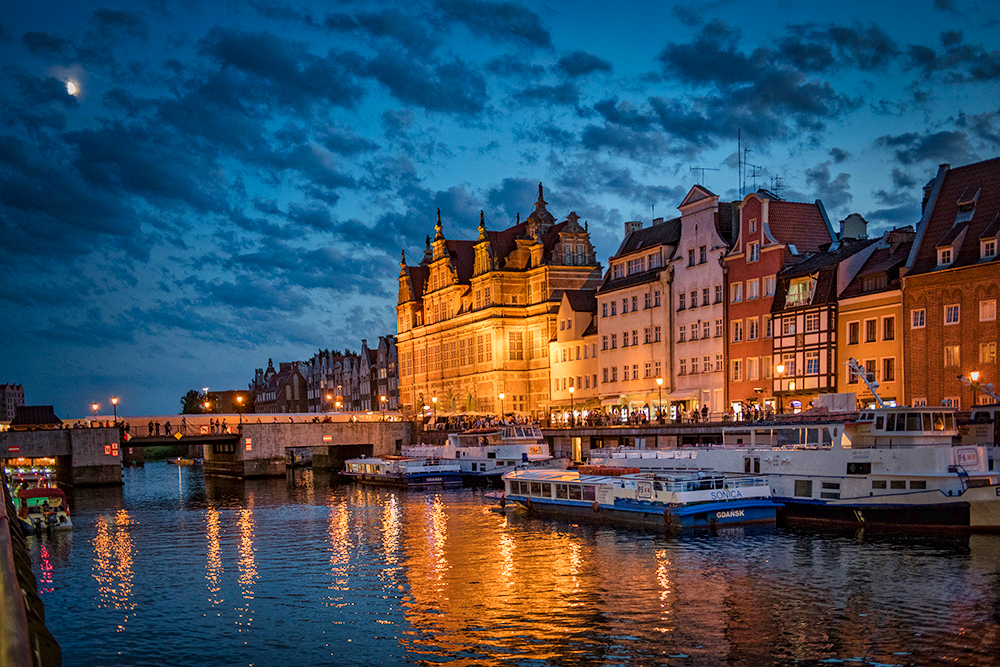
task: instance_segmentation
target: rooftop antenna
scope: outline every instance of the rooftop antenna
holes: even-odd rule
[[[755,192],[757,189],[756,179],[758,174],[763,170],[762,166],[752,164],[746,161],[746,155],[752,150],[748,148],[743,148],[743,155],[741,160],[743,169],[743,177],[741,195],[743,195],[745,191],[746,180],[748,177],[752,177],[754,186],[753,188]],[[748,174],[747,168],[751,168]]]
[[[706,171],[719,171],[719,169],[717,168],[691,167],[690,170],[692,172],[700,172],[701,180],[700,185],[704,186],[704,177]]]
[[[770,190],[776,195],[780,195],[780,190],[782,178],[778,175],[771,176],[771,185]]]

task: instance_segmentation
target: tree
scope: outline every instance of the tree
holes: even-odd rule
[[[191,389],[180,399],[182,407],[181,414],[200,414],[204,412],[203,405],[205,398],[201,392]]]

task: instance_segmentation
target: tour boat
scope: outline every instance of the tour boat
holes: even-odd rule
[[[490,428],[471,429],[460,433],[449,434],[446,443],[441,445],[419,444],[404,446],[401,451],[404,456],[421,457],[432,457],[458,463],[463,477],[470,482],[498,481],[504,473],[522,465],[544,465],[552,462],[553,458],[538,426],[533,424],[515,425],[502,425]]]
[[[681,473],[642,472],[636,468],[605,466],[581,466],[578,470],[532,469],[516,470],[503,474],[504,496],[501,502],[514,502],[533,513],[599,521],[618,525],[676,529],[738,525],[775,522],[778,505],[773,499],[766,479],[762,476],[728,475],[705,471]]]
[[[25,532],[48,530],[65,530],[72,529],[72,523],[65,494],[62,490],[54,487],[21,488],[16,494],[17,514]]]
[[[721,445],[701,445],[672,450],[608,449],[591,451],[590,463],[634,467],[647,471],[709,469],[725,473],[753,473],[767,477],[775,499],[783,505],[780,518],[867,526],[1000,531],[1000,476],[989,431],[993,425],[973,423],[965,435],[960,435],[954,407],[915,406],[870,408],[846,420],[831,417],[814,421],[756,423],[725,428]]]
[[[424,458],[393,456],[384,457],[364,457],[346,460],[343,474],[361,483],[416,488],[437,487],[450,488],[463,486],[460,467],[457,463],[447,462],[434,458]]]

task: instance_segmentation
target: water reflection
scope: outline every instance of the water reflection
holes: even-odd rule
[[[254,588],[258,576],[254,540],[254,529],[253,492],[248,492],[248,508],[239,511],[238,516],[239,543],[237,568],[239,575],[238,582],[243,603],[235,608],[238,615],[237,626],[241,633],[249,632],[253,623],[253,612]]]
[[[219,537],[220,527],[220,514],[214,507],[210,507],[205,514],[206,524],[207,551],[206,560],[206,578],[209,592],[208,601],[214,607],[220,604],[223,600],[220,595],[221,589],[221,583],[220,578],[223,571],[222,562],[221,545]]]
[[[123,632],[130,617],[134,615],[136,606],[132,599],[134,545],[130,530],[135,524],[128,512],[122,509],[110,521],[103,515],[97,518],[96,527],[97,533],[92,542],[94,553],[92,575],[98,584],[99,606],[122,612],[121,618],[116,627],[116,632]]]

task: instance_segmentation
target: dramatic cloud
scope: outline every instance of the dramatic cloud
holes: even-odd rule
[[[557,63],[556,68],[567,76],[574,77],[582,76],[596,72],[606,72],[610,73],[612,70],[612,64],[590,53],[582,51],[576,51],[560,58]]]
[[[822,200],[825,206],[832,210],[842,209],[853,200],[853,196],[850,192],[850,173],[839,173],[836,177],[832,177],[830,171],[830,162],[824,162],[806,171],[806,182],[816,194],[817,198]]]
[[[917,133],[906,133],[899,135],[885,135],[875,140],[875,145],[891,150],[898,161],[905,165],[921,162],[962,164],[971,160],[973,153],[966,133],[955,131],[941,131],[927,135],[921,135]]]
[[[543,27],[541,19],[536,13],[520,5],[509,2],[493,2],[470,0],[439,0],[439,7],[447,17],[463,23],[479,38],[504,40],[531,46],[546,48],[551,47],[551,38],[548,30]]]

